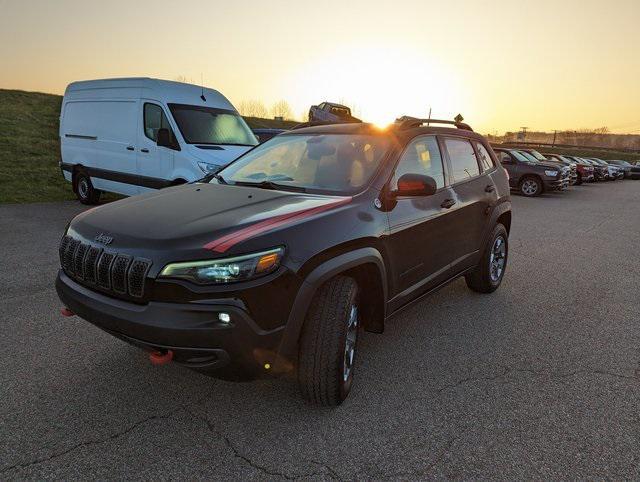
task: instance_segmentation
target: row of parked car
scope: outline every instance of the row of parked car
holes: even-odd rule
[[[525,196],[531,197],[539,195],[546,191],[566,190],[570,185],[579,185],[587,182],[612,181],[625,178],[632,179],[640,179],[640,165],[621,160],[606,160],[556,154],[543,154],[534,149],[514,148],[506,148],[497,145],[493,147],[500,161],[509,174],[510,187]]]

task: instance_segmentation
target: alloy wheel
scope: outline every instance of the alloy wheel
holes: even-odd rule
[[[491,250],[489,262],[490,276],[492,281],[495,282],[499,281],[503,273],[506,260],[506,243],[503,236],[497,236]]]
[[[521,188],[523,193],[530,196],[536,194],[538,190],[538,185],[536,181],[529,179],[524,181]]]
[[[347,331],[345,341],[343,371],[343,381],[346,382],[349,378],[353,369],[359,322],[358,315],[358,310],[356,305],[352,305],[350,311],[349,318],[347,324]]]

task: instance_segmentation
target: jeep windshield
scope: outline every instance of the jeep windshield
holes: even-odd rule
[[[210,182],[224,183],[234,185],[286,190],[348,195],[360,192],[370,182],[390,144],[387,137],[380,135],[323,134],[306,135],[301,134],[285,134],[274,138],[252,150],[219,172]]]
[[[168,104],[171,112],[186,142],[190,144],[255,146],[259,143],[242,117],[236,112],[232,110],[180,104]]]

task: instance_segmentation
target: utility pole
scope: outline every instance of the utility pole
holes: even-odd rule
[[[556,136],[558,131],[557,130],[553,130],[554,134],[553,139],[552,146],[555,146],[556,140]]]
[[[526,139],[526,132],[528,128],[529,127],[520,127],[521,131],[518,135],[517,137],[524,142]]]

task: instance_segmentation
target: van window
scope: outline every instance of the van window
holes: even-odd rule
[[[418,174],[432,177],[436,182],[437,188],[444,187],[444,175],[441,155],[436,138],[432,135],[415,139],[407,146],[398,163],[391,185],[392,190],[397,190],[397,182],[400,177],[405,174]]]
[[[171,128],[165,115],[161,107],[158,105],[150,103],[144,103],[144,130],[145,136],[155,142],[157,141],[157,133],[160,128],[165,128],[171,130]]]
[[[465,139],[445,138],[445,144],[450,158],[452,170],[452,183],[456,183],[478,176],[480,172],[479,166],[472,146],[469,140]]]
[[[186,142],[192,144],[236,145],[249,146],[254,146],[259,143],[242,117],[236,112],[231,110],[180,104],[168,104],[171,112]]]
[[[130,144],[134,143],[136,137],[137,105],[135,101],[70,101],[65,104],[63,119],[62,136],[83,136],[94,137],[100,141],[109,141]]]
[[[491,170],[494,166],[493,161],[489,153],[485,147],[480,143],[475,143],[476,148],[483,171]]]

